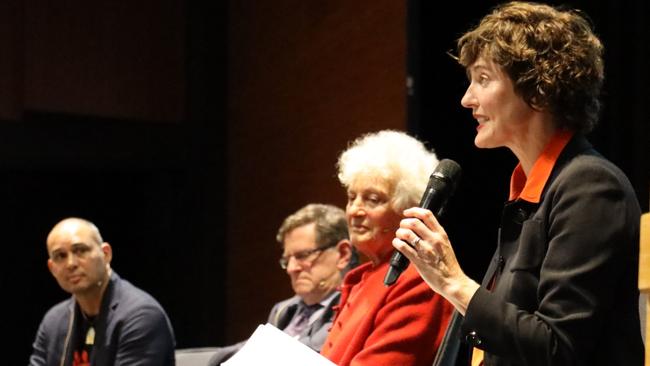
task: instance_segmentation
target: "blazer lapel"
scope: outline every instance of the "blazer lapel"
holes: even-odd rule
[[[298,308],[298,302],[296,301],[286,306],[278,311],[276,327],[281,330],[287,327],[294,315]]]
[[[117,286],[117,276],[113,271],[103,297],[100,312],[95,323],[95,337],[91,361],[91,365],[102,366],[101,360],[106,360],[105,352],[108,352],[107,346],[110,346],[107,333],[108,324],[111,324],[111,320],[119,304],[119,286]]]
[[[330,322],[334,316],[334,311],[333,307],[339,303],[340,297],[340,293],[337,293],[331,300],[326,307],[324,313],[309,326],[308,333],[310,336],[313,332],[322,328],[326,323]]]

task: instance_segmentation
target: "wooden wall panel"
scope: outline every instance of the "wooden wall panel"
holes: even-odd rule
[[[17,1],[2,1],[0,4],[0,48],[2,52],[0,59],[0,120],[14,120],[19,118],[22,107],[22,102],[21,98],[22,92],[22,29],[22,3]]]
[[[129,2],[91,2],[79,0],[45,2],[38,0],[26,0],[24,7],[24,53],[25,109],[74,114],[153,121],[179,121],[183,118],[185,97],[184,30],[184,5],[182,0],[153,0]]]
[[[346,1],[342,0],[314,1],[289,0],[261,1],[231,1],[229,37],[229,160],[228,175],[229,189],[227,294],[227,337],[232,341],[246,338],[258,323],[264,322],[272,304],[292,294],[288,278],[276,263],[281,251],[273,238],[284,217],[310,201],[345,205],[345,193],[336,179],[335,166],[337,157],[349,141],[364,133],[387,128],[406,129],[405,66],[405,2],[382,0]]]

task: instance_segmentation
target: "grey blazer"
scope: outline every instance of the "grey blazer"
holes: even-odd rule
[[[101,309],[95,324],[96,335],[90,363],[95,366],[129,365],[150,366],[173,366],[175,362],[174,357],[175,341],[172,326],[162,306],[151,296],[120,277],[113,271],[102,300]],[[39,327],[29,361],[29,366],[59,366],[72,364],[73,340],[77,338],[77,324],[81,316],[79,308],[72,297],[51,308],[44,317]]]

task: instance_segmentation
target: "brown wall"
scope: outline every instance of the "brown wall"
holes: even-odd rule
[[[18,2],[14,1],[2,1],[0,4],[0,47],[3,51],[0,60],[0,103],[0,120],[9,119],[15,119],[19,116],[20,111],[22,88],[21,72],[22,52],[22,29],[20,26],[22,23],[22,8]]]
[[[11,0],[0,3],[0,46],[4,51],[0,60],[0,119],[19,119],[24,111],[48,112],[150,121],[178,122],[184,118],[186,94],[184,0],[163,1],[151,0],[131,2],[91,2],[80,0],[45,2],[38,0]]]
[[[227,292],[226,337],[232,341],[246,338],[257,324],[264,322],[272,304],[292,294],[286,274],[275,263],[281,252],[274,239],[276,231],[284,217],[308,202],[321,202],[345,205],[345,195],[336,178],[335,165],[337,157],[350,140],[364,133],[387,128],[406,129],[405,66],[405,2],[381,0],[349,1],[340,0],[318,1],[284,0],[262,1],[231,1],[229,37],[229,86],[228,177],[229,187]]]

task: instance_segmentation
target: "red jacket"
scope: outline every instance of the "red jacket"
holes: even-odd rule
[[[388,268],[388,262],[373,268],[372,263],[366,263],[349,272],[345,277],[341,290],[342,294],[338,312],[321,352],[326,357],[340,366],[368,366],[391,365],[410,366],[431,365],[444,334],[453,309],[452,305],[428,287],[413,267],[409,266],[392,286],[385,286],[383,280]]]

